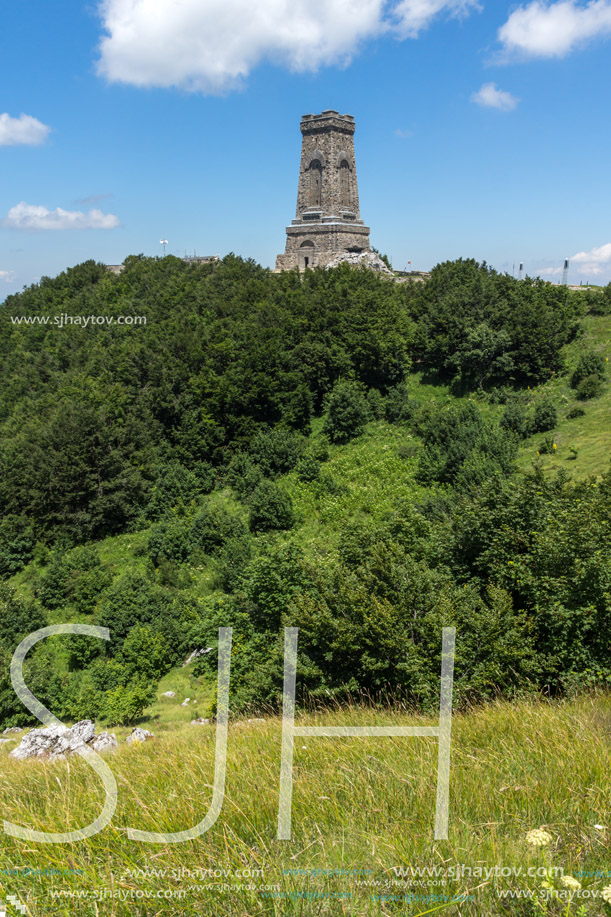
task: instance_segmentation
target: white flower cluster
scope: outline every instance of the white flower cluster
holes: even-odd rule
[[[581,883],[575,878],[571,876],[562,876],[560,881],[562,885],[566,888],[570,890],[576,891],[581,889],[582,887]]]
[[[550,845],[553,839],[552,835],[548,831],[541,829],[531,829],[526,835],[526,842],[533,847],[545,847]]]

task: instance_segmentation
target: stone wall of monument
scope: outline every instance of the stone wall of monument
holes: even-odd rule
[[[301,120],[302,143],[298,189],[296,218],[287,229],[286,251],[277,257],[276,270],[322,266],[341,253],[370,251],[369,229],[360,218],[357,177],[354,146],[354,117],[329,110],[317,115],[305,115]]]
[[[359,216],[358,184],[357,179],[354,148],[354,137],[355,125],[352,116],[305,116],[301,121],[302,144],[296,215],[299,219],[305,211],[319,209],[323,214],[340,216],[341,211],[353,212],[358,220]],[[321,184],[320,199],[317,204],[312,198],[312,162],[321,162]],[[345,167],[347,174],[347,187],[344,191],[342,171]]]
[[[276,262],[276,270],[323,266],[333,259],[338,253],[370,251],[369,228],[361,224],[354,225],[338,222],[315,225],[293,225],[287,228],[287,241],[285,253],[278,255]]]

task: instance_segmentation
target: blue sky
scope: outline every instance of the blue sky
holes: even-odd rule
[[[169,239],[168,251],[177,254],[234,252],[272,266],[285,241],[284,227],[294,217],[302,115],[332,108],[355,115],[361,216],[371,228],[371,243],[391,256],[395,267],[427,269],[445,258],[474,257],[508,272],[522,260],[528,272],[559,280],[563,257],[571,257],[570,281],[611,282],[610,168],[611,0],[513,4],[467,0],[180,0],[61,0],[15,0],[4,9],[0,54],[3,93],[0,105],[0,297],[88,258],[115,264],[131,253],[161,254],[160,238]]]

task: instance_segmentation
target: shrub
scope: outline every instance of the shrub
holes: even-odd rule
[[[5,515],[0,522],[0,578],[9,577],[24,567],[32,558],[35,539],[32,523],[25,517],[16,515]]]
[[[65,647],[68,655],[68,663],[70,671],[83,669],[89,666],[102,655],[105,649],[105,642],[95,637],[75,634],[63,637]]]
[[[551,401],[546,399],[538,403],[535,407],[532,425],[534,432],[546,432],[552,430],[556,425],[558,420],[557,409]]]
[[[200,478],[192,471],[186,468],[179,462],[171,462],[160,466],[156,469],[157,473],[156,480],[147,509],[147,514],[149,518],[154,520],[163,518],[174,509],[188,506],[199,493],[210,490],[213,485],[213,480],[212,476],[206,476],[205,469],[210,467],[202,465],[199,470],[204,469]]]
[[[327,440],[324,436],[320,436],[310,442],[309,449],[309,454],[319,461],[325,463],[329,458],[329,445]]]
[[[0,587],[0,645],[9,650],[13,651],[20,640],[35,631],[45,626],[46,622],[43,614],[37,606],[16,597],[14,589],[3,583]]]
[[[129,725],[135,721],[154,700],[156,695],[156,685],[148,685],[141,681],[137,681],[125,686],[121,685],[105,693],[102,702],[101,716],[107,720],[108,725]]]
[[[183,520],[173,520],[169,522],[162,522],[154,526],[151,531],[148,542],[148,551],[153,563],[158,566],[164,561],[170,560],[182,563],[187,557],[189,552],[189,543],[187,531]]]
[[[283,474],[292,470],[297,463],[304,448],[304,441],[303,437],[289,430],[280,427],[273,429],[264,429],[255,434],[250,443],[249,452],[253,460],[261,469],[266,476],[271,476]]]
[[[350,490],[349,486],[333,477],[329,470],[323,469],[320,474],[318,480],[318,486],[321,492],[324,493],[335,496],[342,496],[348,494]]]
[[[228,484],[238,493],[241,498],[246,498],[250,496],[264,477],[261,467],[254,460],[251,456],[244,452],[238,451],[232,457],[227,468],[226,479]]]
[[[187,638],[186,626],[196,613],[194,607],[170,590],[150,583],[144,576],[138,573],[129,572],[117,579],[107,591],[98,611],[96,623],[109,628],[111,637],[106,649],[110,655],[115,655],[133,628],[139,624],[148,625],[154,630],[164,635],[166,644],[170,649],[173,664],[181,658]]]
[[[384,400],[379,390],[372,388],[367,393],[366,399],[371,417],[377,420],[382,419],[385,415],[385,405]]]
[[[237,591],[240,587],[247,567],[251,558],[251,540],[249,536],[238,538],[230,539],[225,545],[219,560],[217,571],[218,584],[222,590],[228,593]]]
[[[571,387],[578,388],[579,384],[588,377],[593,375],[602,380],[605,375],[605,362],[602,355],[593,351],[590,351],[581,355],[571,377]]]
[[[602,388],[602,382],[601,377],[595,374],[591,374],[582,379],[577,386],[576,394],[578,399],[583,401],[592,399],[600,395]]]
[[[67,604],[72,605],[79,614],[91,614],[101,595],[112,581],[112,574],[103,567],[96,547],[90,545],[75,548],[67,553],[56,551],[52,556],[49,564],[37,587],[37,595],[46,607],[55,609]]]
[[[417,478],[423,483],[436,482],[456,484],[461,488],[468,488],[499,472],[506,474],[511,473],[516,448],[514,439],[501,428],[484,419],[475,404],[468,402],[463,404],[453,405],[434,414],[422,414],[417,423],[417,431],[424,441],[424,447],[418,459]]]
[[[522,439],[530,434],[531,426],[526,410],[520,403],[510,402],[506,406],[500,421],[501,426],[505,429],[511,431]]]
[[[407,387],[403,382],[389,390],[385,402],[385,416],[389,423],[399,423],[408,421],[410,417],[410,407]]]
[[[296,468],[296,472],[299,479],[304,482],[311,482],[317,480],[320,474],[322,463],[310,454],[305,454],[300,460]]]
[[[334,387],[329,398],[328,411],[323,430],[333,442],[344,443],[361,434],[369,417],[368,405],[360,387],[352,382],[339,380]]]
[[[213,506],[204,508],[194,519],[188,534],[190,552],[202,551],[207,554],[215,554],[221,549],[227,541],[245,536],[247,532],[245,524],[239,516],[230,512],[221,506]]]
[[[89,671],[72,671],[67,678],[62,679],[61,700],[61,707],[56,709],[61,717],[76,721],[85,718],[95,720],[98,716],[103,704],[103,695],[96,689]]]
[[[295,520],[292,502],[289,494],[273,481],[264,480],[256,488],[250,500],[250,517],[249,522],[251,530],[260,532],[278,529],[284,530],[289,529],[294,525]]]
[[[308,582],[302,553],[298,547],[290,545],[272,545],[251,563],[244,584],[244,591],[251,603],[250,616],[257,630],[264,631],[273,630],[277,631],[280,627],[282,619],[288,608],[291,597],[307,588]]]
[[[567,414],[567,419],[575,419],[585,415],[585,410],[578,405],[570,410]]]
[[[123,644],[118,655],[119,660],[125,668],[130,682],[139,677],[147,682],[160,679],[168,669],[172,660],[165,640],[162,634],[156,632],[149,626],[137,625],[131,630]]]

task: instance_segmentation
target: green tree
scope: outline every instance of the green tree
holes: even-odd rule
[[[536,404],[533,417],[533,428],[534,432],[546,432],[554,429],[558,421],[558,417],[556,408],[552,401],[545,399]]]
[[[360,387],[353,382],[340,380],[334,387],[329,398],[327,415],[324,424],[323,431],[333,442],[344,443],[361,434],[369,417],[369,411],[366,399]]]
[[[253,532],[263,532],[278,529],[290,529],[294,525],[295,517],[291,497],[281,487],[272,481],[264,480],[256,488],[249,502],[250,510],[249,526]]]
[[[592,375],[596,376],[599,380],[603,380],[605,376],[605,361],[601,353],[590,351],[581,355],[575,368],[571,376],[571,386],[576,389],[584,379]]]

